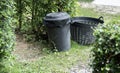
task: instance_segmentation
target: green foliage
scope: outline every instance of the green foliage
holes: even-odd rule
[[[13,56],[12,56],[7,59],[2,59],[0,62],[0,73],[18,73],[18,69],[16,68],[14,68],[15,63],[14,60]]]
[[[45,35],[46,31],[44,25],[42,24],[43,16],[44,18],[46,14],[53,12],[67,12],[72,15],[76,14],[75,13],[75,2],[77,1],[73,0],[36,0],[38,1],[33,0],[32,3],[32,25],[34,33],[37,35],[37,38],[41,36],[40,35],[44,33]]]
[[[93,69],[93,73],[119,73],[120,71],[120,25],[114,24],[108,24],[110,25],[105,25],[97,27],[95,30],[94,34],[96,38],[93,50],[92,49],[93,53],[93,57],[94,57],[92,64]]]
[[[12,62],[11,64],[10,58],[12,57],[11,53],[14,47],[15,37],[13,32],[14,28],[13,25],[14,21],[13,16],[14,18],[14,12],[15,14],[14,9],[14,1],[12,0],[0,0],[0,73],[11,73],[9,72],[12,67]],[[3,62],[6,61],[8,62]]]
[[[44,26],[42,22],[43,18],[47,15],[46,14],[53,12],[68,12],[71,16],[75,16],[77,12],[76,9],[77,11],[76,7],[77,9],[79,5],[78,4],[77,2],[76,4],[76,0],[15,0],[17,4],[16,6],[17,10],[18,24],[20,24],[16,27],[19,29],[21,29],[21,32],[29,34],[32,34],[36,35],[36,38],[38,41],[39,37],[40,39],[42,34],[46,34],[46,31]]]
[[[12,0],[6,0],[8,1],[4,0],[1,0],[0,3],[0,59],[1,61],[3,57],[4,58],[10,55],[10,53],[13,49],[14,43],[15,36],[14,38],[12,23],[13,19],[12,18],[14,14],[14,1]]]
[[[20,31],[24,33],[24,32],[28,32],[26,31],[30,28],[31,18],[31,0],[15,0],[16,4],[15,5],[17,13],[16,14],[16,18],[18,22],[17,23],[16,28],[18,32]],[[27,28],[26,29],[26,27],[27,27]]]

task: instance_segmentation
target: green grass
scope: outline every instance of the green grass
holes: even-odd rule
[[[8,73],[69,73],[69,69],[80,61],[84,64],[86,64],[89,58],[90,50],[91,50],[91,46],[78,46],[78,44],[74,42],[72,42],[72,47],[69,51],[65,52],[53,52],[55,53],[49,52],[50,53],[43,51],[44,56],[43,56],[37,60],[33,62],[27,61],[22,62],[17,60],[13,60],[12,63],[13,61],[13,66],[11,67],[7,65],[11,65],[7,63],[7,60],[6,63],[6,68],[7,66],[6,70],[10,72]]]
[[[81,60],[81,63],[83,60],[83,62],[87,60],[88,58],[88,56],[85,56],[87,51],[88,53],[90,50],[91,49],[85,46],[78,46],[77,44],[77,46],[73,48],[73,46],[70,51],[66,52],[62,52],[58,53],[58,52],[46,54],[47,55],[37,61],[32,63],[28,63],[27,65],[23,67],[23,70],[25,70],[24,73],[29,73],[27,72],[36,73],[68,73],[67,71],[70,67],[76,63],[77,63],[77,61]]]

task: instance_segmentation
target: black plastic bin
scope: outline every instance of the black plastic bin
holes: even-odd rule
[[[72,40],[73,40],[82,45],[88,45],[93,43],[95,39],[93,35],[93,29],[91,29],[95,27],[99,24],[103,24],[104,23],[103,18],[103,17],[98,18],[86,17],[74,17],[71,19],[72,21],[70,29],[71,31],[71,36]]]
[[[65,51],[69,49],[70,49],[71,45],[70,38],[70,20],[71,22],[70,17],[66,12],[58,12],[56,13],[51,13],[47,14],[45,18],[43,19],[44,21],[44,23],[47,29],[48,36],[50,43],[52,43],[53,46],[54,44],[54,48],[55,48],[59,51]]]

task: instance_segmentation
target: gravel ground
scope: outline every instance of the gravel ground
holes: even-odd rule
[[[78,62],[77,65],[73,66],[70,71],[70,73],[92,73],[92,69],[89,69],[91,68],[87,65],[89,64],[83,64],[85,63]]]
[[[91,3],[99,5],[103,5],[116,6],[120,6],[120,0],[95,0]]]
[[[103,0],[105,1],[101,0],[96,0],[91,3],[80,3],[81,7],[86,8],[92,8],[96,11],[103,12],[103,13],[116,14],[120,14],[120,0]],[[118,1],[118,2],[117,3],[117,1]]]

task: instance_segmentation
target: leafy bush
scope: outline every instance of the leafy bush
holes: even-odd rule
[[[32,3],[31,5],[32,1],[33,0],[13,0],[17,3],[15,5],[17,13],[16,14],[16,18],[18,21],[17,26],[16,24],[16,29],[19,33],[19,31],[23,31],[23,33],[27,31],[29,28],[30,30],[30,25],[29,27],[31,20],[30,21],[31,17],[31,9],[32,5],[31,7]],[[27,28],[26,29],[26,27],[27,27]]]
[[[120,73],[120,25],[114,24],[115,25],[110,24],[109,25],[105,25],[97,27],[95,30],[94,34],[96,38],[94,45],[94,47],[92,51],[93,51],[93,59],[94,57],[92,64],[93,69],[93,73]]]
[[[46,14],[53,12],[64,12],[62,11],[70,13],[72,16],[75,12],[75,6],[74,8],[75,3],[75,0],[36,0],[38,1],[33,0],[32,3],[32,25],[34,33],[37,35],[37,39],[41,34],[46,32],[44,28],[44,25],[42,24],[43,16],[44,18]]]
[[[74,16],[75,15],[77,11],[76,10],[78,9],[76,9],[78,5],[77,3],[76,5],[76,0],[36,0],[38,1],[34,0],[15,0],[17,4],[16,6],[17,10],[17,14],[19,21],[18,20],[19,24],[18,28],[22,30],[20,31],[27,33],[28,35],[28,33],[32,34],[31,33],[36,35],[36,39],[39,40],[40,37],[41,39],[40,35],[41,36],[46,33],[46,31],[44,25],[42,24],[43,16],[44,18],[46,14],[53,12],[67,12],[72,16]]]
[[[13,49],[14,43],[15,36],[14,38],[12,23],[13,19],[12,19],[14,12],[14,4],[13,0],[6,0],[8,1],[4,0],[1,0],[0,3],[0,60],[1,62],[2,58],[4,58],[10,55],[10,53]]]

